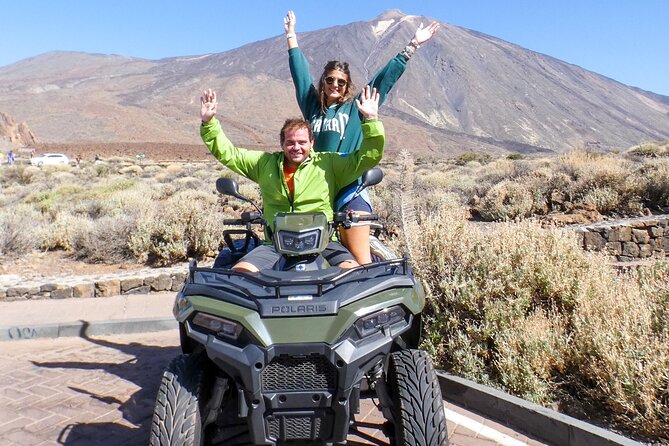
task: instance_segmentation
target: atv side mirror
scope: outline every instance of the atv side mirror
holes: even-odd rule
[[[234,180],[230,178],[218,178],[216,181],[216,187],[217,191],[221,194],[228,195],[249,203],[262,215],[262,212],[258,206],[250,199],[241,195],[238,189],[238,183]]]
[[[218,178],[216,181],[216,188],[218,192],[225,195],[229,195],[244,201],[248,201],[250,200],[240,194],[238,188],[238,183],[234,180],[230,178]]]
[[[373,186],[380,183],[382,180],[384,175],[382,170],[377,167],[368,170],[363,173],[362,177],[362,181],[358,189],[361,190],[370,186]]]

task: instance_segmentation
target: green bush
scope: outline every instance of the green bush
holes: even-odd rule
[[[456,165],[462,166],[467,164],[471,162],[475,162],[479,163],[484,164],[488,163],[492,158],[490,154],[484,153],[470,152],[466,152],[456,157],[454,161]]]

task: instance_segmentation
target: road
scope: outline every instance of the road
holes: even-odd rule
[[[179,351],[177,331],[159,332],[109,336],[85,339],[76,337],[0,342],[0,442],[3,446],[52,445],[88,446],[95,445],[113,446],[146,445],[155,397],[163,369]],[[543,444],[449,403],[445,403],[451,446],[520,446],[525,445],[538,446]],[[359,434],[349,435],[349,445],[388,445],[387,440],[380,431],[382,418],[371,402],[365,400],[358,421]]]

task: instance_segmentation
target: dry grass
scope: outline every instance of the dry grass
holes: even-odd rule
[[[562,410],[573,415],[606,423],[636,437],[669,442],[669,371],[669,264],[659,262],[632,273],[618,273],[609,266],[603,255],[584,252],[578,247],[572,233],[554,229],[545,229],[529,221],[491,225],[473,224],[465,218],[467,211],[455,200],[431,201],[431,210],[422,213],[417,244],[421,254],[415,268],[430,291],[424,346],[432,353],[438,366],[455,374],[497,387],[526,399],[543,404],[557,403]]]
[[[522,218],[588,206],[612,215],[637,213],[669,206],[669,160],[660,156],[619,155],[576,152],[559,157],[542,159],[480,159],[469,156],[435,165],[418,165],[404,171],[413,173],[409,202],[400,203],[398,191],[408,184],[400,171],[386,168],[386,180],[371,191],[376,210],[387,227],[388,241],[397,252],[407,252],[410,244],[416,270],[430,292],[423,343],[439,367],[542,404],[558,404],[561,410],[583,418],[593,417],[636,437],[669,444],[669,265],[659,262],[627,274],[614,271],[603,256],[581,251],[571,233],[545,229]],[[39,169],[18,166],[0,170],[0,254],[16,256],[29,249],[63,249],[88,262],[134,261],[161,264],[212,255],[220,243],[221,220],[226,212],[246,207],[245,203],[230,199],[220,200],[213,189],[216,177],[231,174],[216,163],[144,166],[131,159],[114,159],[77,168]],[[509,221],[501,224],[471,223],[469,202],[486,219]],[[254,200],[260,199],[256,185],[241,179],[240,191]],[[412,232],[402,238],[402,227]],[[407,203],[416,211],[407,215]]]
[[[457,159],[434,170],[430,167],[418,170],[416,179],[426,185],[457,193],[462,197],[462,202],[470,204],[475,212],[485,221],[502,221],[533,216],[544,216],[554,212],[569,213],[579,209],[589,209],[605,216],[617,217],[642,215],[652,212],[667,212],[669,208],[669,157],[661,155],[668,143],[648,146],[643,146],[657,155],[651,156],[641,156],[632,150],[625,155],[575,151],[551,158],[517,159],[500,159],[482,163],[471,161],[463,164]]]
[[[65,250],[84,261],[113,263],[132,260],[154,264],[167,264],[195,257],[213,255],[219,243],[221,210],[214,192],[214,181],[220,172],[213,163],[198,165],[141,166],[126,158],[111,158],[103,163],[83,165],[80,169],[68,166],[39,169],[29,166],[17,166],[0,170],[0,187],[3,192],[0,202],[0,224],[4,230],[0,243],[2,254],[17,255],[26,249]]]

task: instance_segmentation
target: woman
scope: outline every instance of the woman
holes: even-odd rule
[[[305,120],[310,121],[314,135],[314,150],[345,153],[349,153],[358,149],[362,140],[361,125],[362,117],[355,106],[356,90],[351,78],[348,63],[337,61],[331,61],[326,64],[317,85],[314,86],[306,58],[298,46],[295,30],[296,18],[293,11],[289,11],[284,19],[284,24],[289,52],[289,64],[299,106]],[[438,22],[433,22],[425,28],[421,23],[408,45],[399,53],[368,82],[369,87],[376,88],[380,96],[379,105],[383,103],[389,91],[405,70],[407,62],[418,48],[432,37],[439,27]],[[369,247],[369,225],[360,225],[340,232],[341,240],[360,264],[371,263],[371,257]],[[353,183],[339,193],[334,206],[336,210],[354,211],[361,214],[370,214],[372,209],[368,195],[364,191],[359,197],[353,197],[358,183]]]

